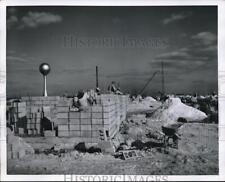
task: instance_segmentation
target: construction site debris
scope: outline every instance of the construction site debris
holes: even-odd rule
[[[141,96],[137,96],[136,98],[132,98],[134,99],[129,103],[128,108],[128,113],[141,113],[141,112],[145,113],[153,111],[159,107],[160,107],[161,103],[153,98],[151,97],[147,97],[143,99]]]
[[[25,156],[30,154],[34,154],[34,149],[21,138],[13,135],[13,134],[9,128],[7,128],[7,158],[10,159],[19,159],[24,157]]]
[[[124,159],[124,160],[133,159],[140,157],[140,154],[139,156],[136,150],[124,150],[126,151],[122,151],[122,155]]]
[[[170,98],[165,101],[165,103],[155,112],[154,112],[151,118],[152,119],[153,119],[161,121],[165,124],[165,123],[169,125],[177,122],[178,118],[184,118],[188,121],[186,122],[192,122],[201,121],[208,117],[207,116],[204,112],[189,106],[183,104],[179,98]]]
[[[110,141],[102,141],[100,142],[99,142],[97,146],[101,149],[102,153],[107,154],[114,154],[115,152],[115,148],[112,142]]]
[[[145,135],[145,131],[141,128],[137,126],[133,126],[129,128],[128,133],[129,137],[135,140],[141,140]]]

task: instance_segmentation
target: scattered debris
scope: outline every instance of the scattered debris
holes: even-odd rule
[[[123,155],[124,160],[133,159],[140,157],[137,153],[137,151],[135,150],[123,150],[125,151],[121,151],[122,153],[122,157]]]

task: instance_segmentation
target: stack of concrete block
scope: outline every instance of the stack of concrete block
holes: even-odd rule
[[[47,106],[52,106],[57,105],[57,104],[60,99],[60,97],[58,96],[43,97],[39,97],[35,96],[37,97],[22,97],[22,99],[21,100],[27,103],[27,105],[40,107]]]
[[[24,129],[25,128],[18,128],[18,134],[20,135],[24,135],[25,134]]]
[[[27,121],[26,126],[27,134],[30,135],[40,135],[42,131],[40,130],[42,130],[41,125],[42,112],[40,112],[39,110],[36,112],[28,112],[27,115]]]
[[[74,111],[70,109],[72,105],[72,99],[67,98],[53,97],[22,97],[23,104],[25,102],[27,120],[26,127],[28,135],[34,135],[41,134],[41,119],[44,115],[46,117],[58,127],[58,136],[68,137],[73,136],[71,137],[87,138],[101,140],[105,140],[108,138],[112,138],[119,129],[121,123],[126,117],[127,105],[128,97],[122,95],[107,94],[103,95],[97,96],[97,105],[89,106],[82,111],[78,112]],[[21,112],[25,112],[20,109],[19,110]],[[17,108],[24,108],[22,106]]]
[[[119,131],[119,127],[122,121],[126,116],[126,103],[125,101],[127,96],[125,96],[121,99],[118,95],[112,95],[102,95],[97,97],[97,103],[96,105],[85,108],[84,111],[78,112],[72,111],[68,105],[69,104],[64,103],[60,105],[57,105],[57,111],[58,109],[57,118],[58,132],[58,136],[66,137],[73,136],[73,137],[88,138],[99,140],[106,140],[107,138],[111,138]]]
[[[9,123],[11,126],[11,123],[14,127],[14,130],[17,134],[18,132],[18,123],[19,119],[25,117],[26,115],[26,103],[24,102],[14,102],[10,105],[13,106],[9,108],[9,112],[8,114],[9,118],[7,119],[9,119]]]
[[[69,113],[71,105],[71,101],[67,99],[61,99],[58,103],[56,107],[57,117],[56,115],[57,121],[55,123],[58,127],[58,136],[67,137],[69,137],[70,136],[69,131]]]
[[[17,118],[20,118],[26,116],[26,102],[15,102],[14,101],[13,106],[15,109],[16,115],[17,113]]]
[[[56,119],[56,106],[60,100],[60,97],[58,96],[52,96],[48,97],[22,97],[22,99],[21,100],[26,103],[26,111],[27,121],[26,126],[27,134],[30,135],[38,135],[42,134],[41,118],[43,117],[47,117],[50,121],[55,121]]]

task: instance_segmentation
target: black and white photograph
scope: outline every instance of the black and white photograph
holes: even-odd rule
[[[33,6],[6,6],[6,122],[6,175],[140,175],[159,175],[157,180],[168,181],[168,175],[219,175],[219,129],[218,50],[218,5],[143,6]]]

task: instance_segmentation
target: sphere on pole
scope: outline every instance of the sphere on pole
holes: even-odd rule
[[[47,75],[48,75],[50,71],[50,67],[49,64],[45,63],[42,63],[39,67],[40,74],[41,73],[44,77],[44,81],[43,92],[43,96],[47,97]]]
[[[40,73],[44,75],[45,77],[48,73],[49,75],[50,69],[50,65],[46,63],[42,63],[39,67],[39,69]]]

